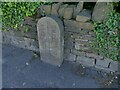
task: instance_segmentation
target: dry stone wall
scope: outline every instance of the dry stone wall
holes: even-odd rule
[[[62,21],[64,25],[64,60],[73,61],[75,61],[86,66],[100,68],[98,69],[103,69],[107,71],[111,71],[115,72],[118,71],[118,65],[119,63],[103,57],[98,55],[95,51],[94,48],[91,47],[91,42],[92,44],[95,38],[95,33],[93,32],[94,28],[92,21],[106,20],[104,19],[107,18],[107,13],[105,13],[105,11],[110,12],[109,5],[105,2],[97,2],[93,11],[88,10],[83,7],[84,2],[80,2],[76,5],[71,5],[60,3],[54,3],[51,5],[45,5],[38,8],[37,13],[39,17],[50,16],[55,16],[59,17]],[[40,18],[35,19],[33,18],[27,17],[23,23],[26,26],[29,28],[29,32],[26,33],[22,31],[24,31],[24,27],[23,26],[19,28],[20,30],[16,32],[13,32],[12,30],[7,33],[3,32],[3,43],[9,43],[20,47],[25,48],[36,51],[39,51],[39,48],[37,36],[37,30],[36,28],[37,22]],[[100,16],[99,12],[103,13]],[[44,11],[44,13],[41,12]],[[104,7],[106,8],[103,8]]]
[[[23,23],[23,26],[20,26],[18,31],[14,30],[10,28],[8,31],[4,32],[2,32],[2,38],[3,36],[2,43],[7,44],[11,44],[16,46],[19,47],[35,51],[39,51],[39,48],[37,34],[37,30],[36,23],[37,23],[34,18],[29,17],[25,17],[25,19]],[[28,32],[25,31],[28,30]]]

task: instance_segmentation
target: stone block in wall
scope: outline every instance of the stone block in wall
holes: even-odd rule
[[[108,15],[107,14],[113,10],[113,7],[111,3],[111,5],[107,2],[98,2],[101,0],[98,0],[98,1],[95,6],[92,14],[92,20],[95,21],[107,20]]]
[[[76,28],[75,30],[74,25],[72,28],[68,27],[65,26],[65,31],[70,32],[76,33],[80,33],[81,32],[81,28]],[[74,28],[74,29],[73,30],[73,28]]]
[[[93,30],[94,29],[94,25],[92,23],[88,22],[78,22],[74,20],[64,20],[65,27],[66,31],[69,30],[67,31],[78,32],[82,29],[87,30]]]
[[[73,18],[76,18],[76,16],[81,10],[82,12],[84,2],[82,1],[80,1],[77,6],[73,15]]]
[[[73,26],[73,27],[65,27],[65,29],[67,32],[71,32],[73,36],[78,35],[76,37],[83,37],[83,36],[85,37],[86,36],[86,38],[88,37],[87,35],[88,35],[89,32],[89,30],[85,30],[85,29],[84,30],[79,27],[76,26],[76,27]],[[76,34],[74,35],[74,34]],[[84,36],[85,35],[85,36]]]
[[[94,53],[86,53],[86,56],[92,58],[94,58],[98,60],[103,60],[105,58],[101,56]]]
[[[82,56],[78,56],[77,59],[77,61],[75,61],[83,65],[91,67],[95,65],[95,59],[90,58]]]
[[[89,49],[86,49],[85,52],[88,53],[94,53],[95,51],[93,48],[89,47]]]
[[[37,11],[36,9],[37,15],[37,16],[35,17],[40,18],[43,16],[52,14],[51,13],[51,5],[40,5],[42,6],[38,7]]]
[[[66,55],[70,53],[70,49],[68,49],[64,47],[64,54],[66,54]]]
[[[75,38],[76,45],[77,44],[85,44],[86,46],[86,43],[88,47],[89,45],[89,41],[88,43],[89,40],[88,39],[84,39],[80,37],[81,38]]]
[[[75,41],[74,48],[78,50],[83,50],[81,51],[89,52],[87,51],[93,52],[93,51],[90,46],[89,40],[85,39],[75,39]]]
[[[11,30],[6,32],[7,36],[8,35],[19,37],[26,37],[36,39],[37,37],[37,31],[36,27],[33,27],[28,25],[26,26],[21,26],[20,25],[19,30],[17,30],[11,29]],[[28,32],[26,32],[26,29],[28,29]]]
[[[79,35],[78,33],[78,37],[75,33],[75,36],[72,37],[75,37],[74,43],[75,41],[74,45],[74,49],[75,48],[78,50],[82,50],[86,52],[87,53],[94,53],[96,51],[92,48],[91,44],[93,42],[89,40],[93,40],[91,39],[93,38],[85,37],[83,37],[87,35]],[[93,39],[94,40],[94,37]]]
[[[85,39],[90,41],[94,41],[96,39],[91,35],[90,35],[84,34],[86,35],[82,35],[81,38],[81,39]]]
[[[82,49],[80,47],[86,47],[86,45],[82,43],[78,43],[79,46],[78,45],[79,49],[77,50]],[[75,49],[76,47],[76,42],[75,44]]]
[[[11,44],[15,46],[23,48],[28,47],[30,47],[30,42],[25,42],[24,38],[22,37],[13,36],[11,40]]]
[[[74,46],[76,50],[82,50],[83,51],[90,50],[89,44],[86,44],[75,42],[75,45]]]
[[[43,5],[42,5],[36,9],[36,19],[40,18],[45,15],[43,12]]]
[[[27,49],[35,51],[39,51],[39,45],[37,40],[28,38],[24,38],[24,39],[27,45],[27,43],[30,43],[30,47],[27,47]]]
[[[34,39],[24,37],[25,47],[24,48],[35,51],[39,51],[39,48],[38,41],[37,41]]]
[[[56,3],[52,4],[51,16],[52,15],[58,16],[58,12],[60,7],[62,3],[60,2],[61,3]]]
[[[68,49],[72,49],[73,47],[73,41],[68,40],[70,41],[67,40],[65,41],[64,42],[64,47]]]
[[[90,11],[86,9],[84,9],[84,10],[78,13],[76,19],[76,21],[85,22],[90,21],[91,17],[91,11]]]
[[[75,45],[74,46],[76,50],[80,50],[80,46],[79,43],[75,42]]]
[[[112,60],[104,59],[105,60],[96,59],[96,65],[94,66],[99,66],[104,68],[108,68],[111,61]]]
[[[82,30],[81,29],[79,25],[79,23],[74,20],[64,20],[65,30],[65,31],[69,32],[73,32],[78,33]]]
[[[73,33],[71,32],[64,32],[64,40],[74,39],[73,38]]]
[[[30,48],[31,44],[31,43],[35,41],[35,39],[31,39],[29,38],[23,37],[26,44],[27,46],[28,44]]]
[[[37,43],[36,45],[35,42],[36,44],[35,40],[36,39],[34,39],[23,37],[12,36],[11,41],[11,43],[9,44],[11,44],[18,47],[27,49],[31,50],[38,51]],[[34,43],[34,44],[33,45],[33,43]]]
[[[24,32],[24,36],[32,39],[37,39],[37,32],[35,31],[36,32],[32,31],[30,31],[25,33]]]
[[[18,47],[27,49],[31,50],[38,51],[38,42],[34,39],[29,38],[21,36],[21,35],[22,34],[18,35],[19,33],[16,31],[12,30],[7,32],[2,32],[2,38],[3,36],[2,43],[6,44],[10,44]]]
[[[79,34],[82,38],[83,36],[86,37],[83,35],[88,35],[89,31],[90,30],[81,29],[81,32],[80,30]]]
[[[18,31],[13,31],[14,34],[16,34],[15,36],[19,36],[19,37],[27,37],[27,38],[37,39],[37,27],[33,27],[28,25],[25,25],[25,26],[19,27],[19,32]],[[18,34],[19,34],[20,31],[20,35],[17,35],[16,33],[18,32]],[[29,30],[26,32],[26,29]]]
[[[93,30],[94,29],[94,25],[92,23],[88,22],[84,23],[86,22],[79,22],[79,26],[83,29]]]
[[[64,18],[65,19],[71,19],[73,16],[74,10],[74,6],[73,5],[69,5],[66,9],[65,7]]]
[[[51,13],[51,5],[45,5],[43,6],[43,10],[45,14],[46,15],[50,15]]]
[[[78,50],[85,51],[90,50],[90,48],[85,46],[82,46],[79,44],[76,45],[75,43],[75,49]]]
[[[75,55],[71,53],[68,53],[70,54],[66,54],[64,57],[64,60],[69,61],[76,61],[76,55]]]
[[[83,36],[82,35],[78,33],[74,33],[73,36],[74,39],[79,39]]]
[[[76,7],[77,9],[76,5],[74,5],[73,10],[72,20],[73,18],[74,20],[76,16],[74,15],[76,11]]]
[[[31,38],[36,38],[37,36],[37,26],[36,28],[37,23],[35,19],[30,17],[25,17],[24,21],[23,22],[23,26],[21,26],[19,27],[19,31],[13,31],[14,35],[17,36],[24,37],[22,36],[26,37]],[[26,32],[27,29],[28,32]]]
[[[117,73],[120,66],[120,63],[116,61],[111,61],[110,66],[109,67],[111,71],[116,72],[117,70]]]
[[[64,52],[63,56],[64,54],[64,60],[67,56],[68,55],[70,54],[70,49],[64,47]]]
[[[65,10],[65,9],[68,5],[69,4],[65,4],[61,5],[58,12],[61,19],[62,18],[63,18]]]
[[[89,30],[89,35],[92,35],[90,36],[95,37],[96,34],[95,33],[92,29],[90,32]]]
[[[72,29],[72,24],[73,26],[78,28],[79,27],[79,23],[78,23],[74,20],[64,20],[64,23],[66,27],[71,27]]]
[[[12,36],[23,37],[24,36],[23,33],[22,29],[23,31],[23,27],[21,30],[11,30],[10,33]]]
[[[37,23],[35,19],[36,18],[28,17],[24,17],[23,25],[29,25],[33,27],[36,27],[36,23]]]
[[[28,32],[25,32],[23,33],[24,37],[25,37],[33,39],[37,39],[38,38],[37,35],[37,29],[36,26],[33,30],[31,27],[31,30],[30,28]]]
[[[70,38],[64,39],[65,42],[70,42],[74,43],[75,41],[74,37],[73,39],[71,34]]]
[[[75,55],[82,56],[86,56],[86,53],[85,52],[74,49],[71,49],[71,53]]]

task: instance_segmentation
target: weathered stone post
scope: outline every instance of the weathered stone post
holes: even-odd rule
[[[57,17],[44,17],[40,19],[37,24],[37,29],[38,35],[39,47],[41,58],[42,61],[56,66],[60,66],[62,64],[63,60],[63,55],[64,41],[64,37],[63,33],[64,29],[62,21]]]

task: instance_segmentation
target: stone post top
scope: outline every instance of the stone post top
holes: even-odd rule
[[[64,31],[63,23],[59,17],[52,15],[51,16],[47,16],[43,17],[38,20],[37,24],[38,26],[41,21],[41,24],[44,20],[45,21],[47,22],[48,21],[46,20],[51,21],[51,23],[53,23],[57,25],[59,26],[57,27],[61,28],[59,29]]]

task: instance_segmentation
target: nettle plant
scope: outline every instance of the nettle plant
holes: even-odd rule
[[[120,14],[118,13],[114,10],[108,14],[108,19],[105,21],[98,22],[94,22],[95,28],[94,33],[95,31],[96,37],[96,44],[95,42],[93,46],[96,48],[96,49],[100,55],[110,58],[113,60],[118,60],[118,54],[119,48],[118,50],[119,44],[119,37],[118,32],[120,32],[119,29],[120,31],[120,24],[119,26],[120,18]]]
[[[2,17],[2,26],[3,30],[8,30],[9,28],[9,27],[14,29],[17,30],[18,26],[20,26],[22,21],[23,21],[25,16],[31,16],[35,14],[36,13],[35,10],[41,5],[43,5],[47,3],[48,2],[1,2],[0,5],[1,3]]]

